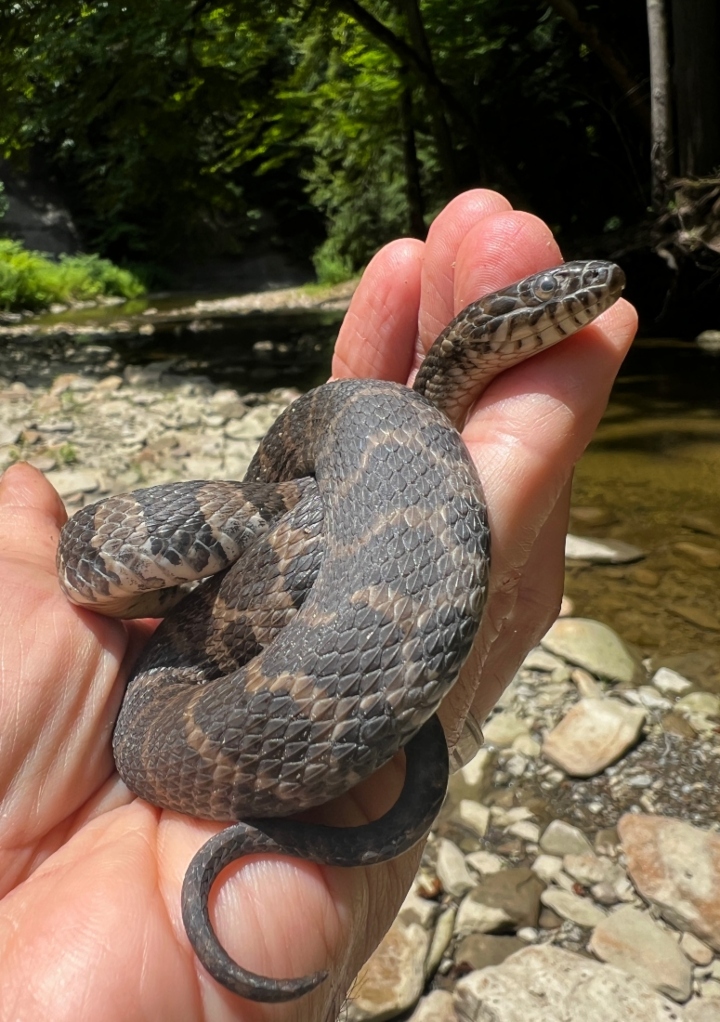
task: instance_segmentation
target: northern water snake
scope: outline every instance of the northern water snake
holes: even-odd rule
[[[412,389],[381,381],[345,380],[326,384],[292,403],[265,437],[244,481],[173,483],[110,498],[82,509],[64,526],[58,556],[61,584],[72,601],[117,616],[151,615],[184,594],[181,586],[193,577],[208,579],[164,619],[134,669],[114,731],[114,752],[118,770],[130,789],[158,806],[213,820],[237,821],[207,842],[192,860],[183,885],[183,920],[196,953],[210,973],[230,990],[254,1000],[277,1001],[301,996],[322,981],[324,973],[284,981],[258,976],[233,963],[215,937],[206,908],[211,885],[227,863],[252,852],[284,852],[322,863],[349,866],[382,862],[410,848],[427,832],[442,802],[447,780],[447,748],[435,711],[457,677],[480,623],[489,572],[489,536],[481,482],[457,430],[489,378],[577,330],[613,303],[624,287],[623,273],[613,264],[593,260],[544,271],[470,305],[444,330],[426,356]],[[322,827],[280,818],[339,796],[388,761],[402,747],[406,753],[406,782],[399,801],[383,819],[359,828]]]

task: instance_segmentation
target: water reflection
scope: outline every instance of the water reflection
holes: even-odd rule
[[[604,620],[653,659],[654,664],[664,663],[702,681],[704,687],[720,693],[720,509],[718,505],[718,480],[720,476],[720,360],[682,342],[644,340],[636,345],[622,369],[606,413],[594,439],[577,468],[573,492],[574,514],[570,527],[581,536],[607,536],[631,542],[647,552],[647,558],[635,566],[568,566],[566,587],[579,613]]]

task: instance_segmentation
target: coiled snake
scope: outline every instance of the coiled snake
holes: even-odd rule
[[[325,978],[324,973],[288,980],[267,979],[244,970],[227,956],[212,930],[207,907],[210,886],[228,863],[252,852],[284,852],[327,864],[350,866],[383,862],[412,847],[430,827],[444,797],[448,770],[446,743],[435,712],[457,677],[480,623],[489,571],[489,535],[480,479],[457,431],[489,378],[587,324],[616,300],[625,284],[622,271],[609,262],[574,262],[539,273],[470,305],[440,335],[426,357],[412,389],[383,381],[345,380],[325,384],[292,403],[266,435],[243,481],[170,483],[110,498],[80,510],[63,528],[58,557],[61,584],[72,601],[115,616],[159,615],[182,596],[181,604],[162,622],[134,670],[114,730],[114,753],[118,771],[132,791],[156,805],[206,819],[236,821],[208,841],[193,858],[183,883],[183,921],[197,956],[217,981],[244,997],[266,1001],[288,1000],[308,992]],[[343,829],[301,823],[281,818],[332,799],[375,771],[403,747],[406,753],[406,781],[400,799],[385,817],[364,827]],[[189,579],[208,578],[190,596],[183,596]]]

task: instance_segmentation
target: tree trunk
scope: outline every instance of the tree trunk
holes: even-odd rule
[[[428,104],[436,148],[443,176],[443,183],[446,194],[453,195],[457,188],[457,179],[451,133],[446,118],[441,94],[436,84],[437,78],[432,57],[417,0],[401,0],[410,39],[413,47],[420,57],[423,63],[431,73],[425,83],[426,100]]]
[[[652,193],[653,207],[659,211],[666,203],[670,179],[673,171],[673,157],[667,25],[663,0],[647,0],[647,14],[650,64],[652,140],[651,155]]]
[[[676,101],[678,170],[682,177],[699,177],[720,176],[720,5],[717,0],[672,0],[672,31],[674,58],[674,85]]]
[[[406,194],[408,203],[409,223],[410,234],[414,237],[424,239],[427,232],[424,219],[424,204],[420,176],[420,171],[415,142],[412,111],[412,90],[410,85],[406,82],[403,87],[401,98],[401,123],[403,138],[403,149],[405,170]]]

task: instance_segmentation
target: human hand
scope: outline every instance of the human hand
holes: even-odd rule
[[[7,471],[0,484],[0,791],[3,795],[0,822],[0,1019],[119,1020],[150,1018],[315,1022],[334,1019],[351,980],[388,927],[417,867],[418,851],[372,869],[329,869],[282,857],[255,858],[232,865],[214,891],[211,905],[220,941],[239,963],[264,975],[291,976],[329,967],[330,979],[308,997],[285,1005],[252,1005],[223,990],[206,975],[189,946],[180,918],[180,886],[191,855],[219,826],[153,808],[130,794],[114,772],[109,739],[130,668],[153,626],[148,622],[120,623],[70,605],[58,589],[54,553],[64,514],[59,499],[40,474],[21,464]],[[463,436],[480,468],[493,528],[491,595],[481,631],[463,675],[441,712],[448,735],[457,735],[467,709],[482,720],[526,652],[553,620],[562,590],[564,541],[572,466],[597,426],[614,375],[635,330],[634,313],[621,301],[581,335],[509,371],[490,385]],[[500,195],[473,191],[454,200],[435,221],[425,244],[410,239],[389,245],[372,261],[354,298],[337,344],[334,376],[376,376],[405,382],[440,329],[470,300],[561,259],[546,227],[530,215],[512,212]],[[328,823],[354,825],[379,815],[392,802],[402,782],[402,761],[393,763],[322,813]]]

